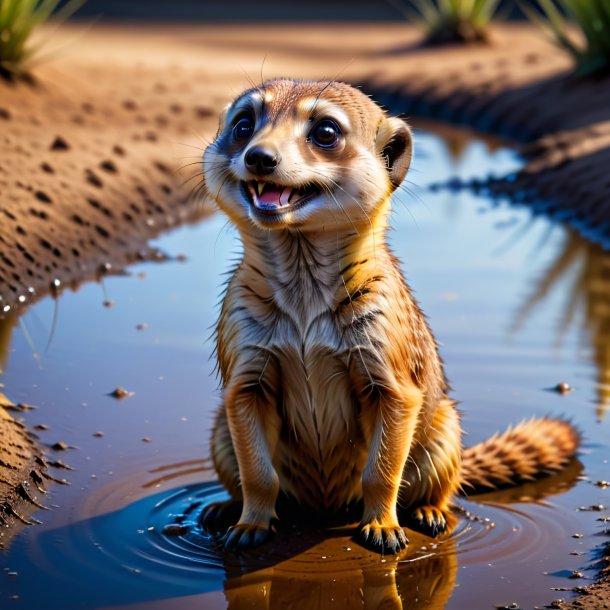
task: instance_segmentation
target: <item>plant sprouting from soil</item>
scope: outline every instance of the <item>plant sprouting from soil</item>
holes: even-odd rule
[[[457,42],[487,42],[486,27],[497,12],[499,0],[413,0],[413,5],[417,13],[418,20],[423,23],[427,30],[427,43],[432,44],[439,44]]]
[[[38,26],[46,22],[58,7],[60,0],[0,0],[0,78],[10,78],[25,75],[30,61],[41,48],[31,43],[31,35]],[[65,20],[77,10],[85,0],[70,0],[56,14],[57,20]]]
[[[523,9],[533,21],[537,22],[551,34],[556,44],[570,54],[576,62],[576,76],[584,76],[610,74],[610,2],[606,0],[537,0],[538,12],[526,4],[522,4]],[[576,40],[574,24],[580,32],[580,41]]]

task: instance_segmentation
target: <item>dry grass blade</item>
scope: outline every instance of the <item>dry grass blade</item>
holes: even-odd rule
[[[523,2],[522,7],[531,20],[539,24],[549,32],[557,45],[572,56],[576,64],[576,75],[581,76],[604,75],[610,74],[610,3],[606,0],[537,0],[538,12]],[[581,41],[575,40],[574,35],[574,25],[578,29],[581,35]]]
[[[31,36],[36,28],[47,21],[58,7],[59,0],[0,0],[0,77],[7,78],[23,75],[27,72],[28,62],[36,52],[36,48],[31,45]],[[56,20],[65,20],[71,15],[83,4],[85,0],[71,0],[60,10],[54,15]]]
[[[498,10],[499,0],[413,0],[413,5],[421,23],[427,28],[427,41],[432,44],[455,42],[483,42],[487,41],[486,28]]]

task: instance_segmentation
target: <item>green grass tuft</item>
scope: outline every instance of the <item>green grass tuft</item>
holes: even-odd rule
[[[39,49],[31,44],[30,38],[32,33],[38,26],[47,21],[58,6],[60,0],[0,0],[0,76],[7,78],[24,75],[27,73],[28,64]],[[56,15],[58,20],[66,19],[77,10],[84,0],[71,0]]]
[[[427,41],[432,44],[456,42],[483,42],[487,41],[486,27],[497,12],[499,0],[413,0],[413,5],[419,16],[419,21],[423,23],[428,32]]]
[[[532,20],[538,23],[551,34],[556,44],[572,56],[576,64],[576,76],[610,75],[610,2],[606,0],[536,0],[541,13],[524,4],[522,8]],[[572,25],[577,26],[582,35],[582,41],[576,41],[572,35]]]

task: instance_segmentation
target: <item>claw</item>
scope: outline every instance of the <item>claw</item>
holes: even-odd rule
[[[229,528],[221,540],[226,551],[238,551],[259,546],[265,542],[271,537],[272,529],[246,524],[238,524]]]
[[[413,523],[413,527],[422,533],[431,537],[436,537],[446,531],[447,527],[447,521],[442,510],[434,506],[421,506],[413,511],[411,519]]]
[[[396,554],[406,547],[409,541],[402,527],[398,525],[385,526],[375,523],[362,524],[354,539],[366,548],[375,552],[382,553],[386,552]]]

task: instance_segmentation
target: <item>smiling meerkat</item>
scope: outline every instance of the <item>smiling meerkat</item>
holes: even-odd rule
[[[462,448],[460,417],[451,398],[435,341],[386,241],[392,193],[403,181],[412,157],[412,136],[405,121],[390,116],[360,91],[340,82],[305,82],[283,79],[269,81],[238,96],[222,115],[216,140],[204,151],[204,175],[208,191],[236,227],[243,244],[243,256],[229,279],[217,327],[217,351],[224,400],[216,419],[211,446],[215,468],[233,500],[206,507],[201,522],[209,531],[227,531],[222,539],[227,550],[259,545],[269,537],[278,496],[321,516],[341,515],[349,507],[357,506],[361,516],[356,539],[372,550],[396,552],[408,544],[403,524],[434,536],[446,530],[453,496],[463,488],[493,488],[522,481],[562,468],[575,453],[579,436],[566,421],[547,419],[531,420],[468,450]]]

